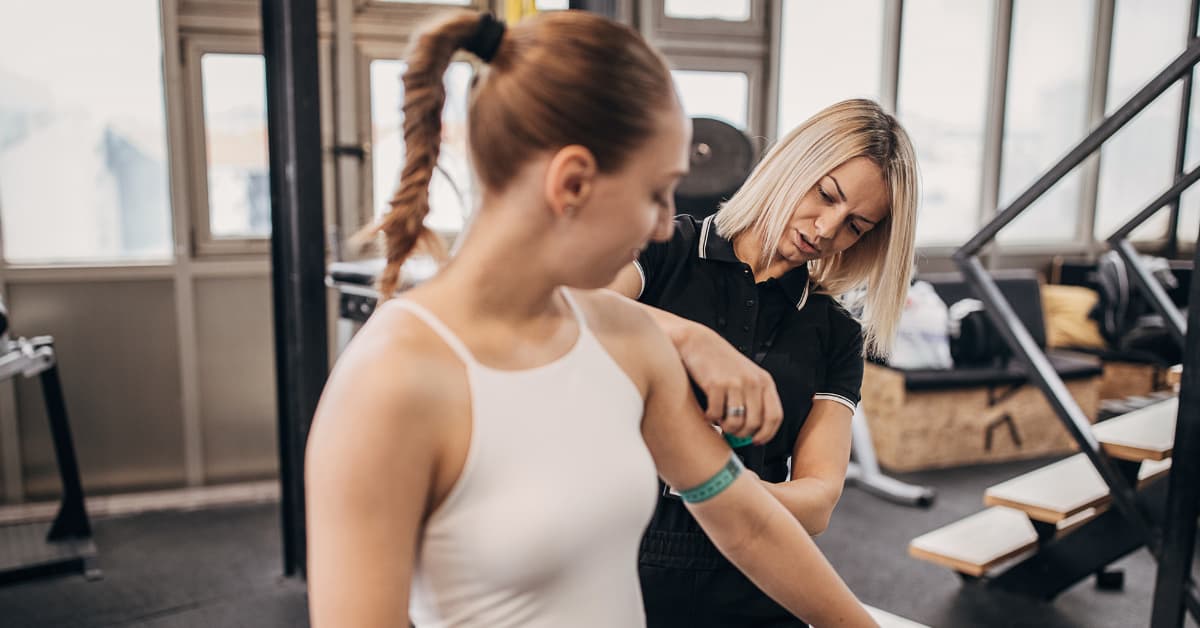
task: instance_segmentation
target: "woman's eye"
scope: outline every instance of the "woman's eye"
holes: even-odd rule
[[[852,220],[849,222],[849,226],[852,232],[856,235],[861,236],[863,232],[859,226]]]
[[[833,203],[833,199],[822,187],[818,186],[818,190],[820,195],[822,199],[829,203]]]

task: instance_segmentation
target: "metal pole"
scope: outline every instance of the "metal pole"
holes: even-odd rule
[[[1186,164],[1187,142],[1193,86],[1192,73],[1188,73],[1181,81],[1181,98],[1175,159],[1174,178],[1177,182],[1183,175]],[[1174,258],[1178,253],[1178,227],[1181,199],[1175,198],[1171,203],[1170,208],[1168,234],[1164,255],[1169,258]],[[1189,45],[1195,41],[1198,21],[1200,17],[1200,0],[1192,0],[1188,21],[1187,41]]]
[[[317,0],[263,0],[262,5],[263,45],[266,64],[272,229],[273,296],[278,408],[284,574],[304,576],[306,563],[304,485],[304,448],[310,424],[328,371],[328,345],[324,252],[318,61]]]
[[[1162,553],[1159,558],[1151,624],[1152,628],[1177,628],[1183,625],[1185,603],[1191,608],[1194,616],[1197,604],[1195,587],[1188,583],[1197,531],[1197,517],[1200,513],[1200,306],[1200,273],[1193,272],[1189,294],[1188,332],[1183,353],[1184,360],[1180,391],[1180,398],[1165,513]],[[1194,262],[1200,266],[1200,247],[1196,248]]]
[[[879,92],[879,103],[884,110],[895,115],[898,107],[898,83],[901,53],[901,46],[903,11],[903,0],[885,0],[883,21],[881,77]]]
[[[1056,183],[1102,145],[1109,138],[1131,120],[1200,60],[1200,43],[1193,41],[1189,47],[1074,148],[1044,174],[1024,193],[986,225],[969,241],[954,253],[954,257],[960,262],[977,253],[999,232]]]
[[[1014,0],[997,0],[995,6],[992,59],[990,75],[991,81],[988,98],[983,150],[978,224],[986,224],[997,212],[1000,195],[1000,184],[1006,111],[1008,79],[1013,23]]]
[[[1092,66],[1089,78],[1086,129],[1093,129],[1104,121],[1107,105],[1109,72],[1111,57],[1115,0],[1098,0],[1095,6],[1092,47]],[[1102,153],[1098,151],[1086,159],[1081,169],[1081,192],[1079,202],[1080,219],[1077,231],[1077,238],[1086,245],[1088,258],[1095,256],[1097,246],[1095,230]]]

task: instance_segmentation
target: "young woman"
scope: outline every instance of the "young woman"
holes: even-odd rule
[[[469,120],[470,147],[483,192],[482,205],[456,257],[431,281],[381,306],[344,352],[329,379],[310,435],[307,464],[310,613],[314,626],[585,627],[644,626],[637,572],[637,545],[655,504],[656,472],[681,491],[692,513],[724,553],[783,606],[823,626],[875,625],[794,518],[749,474],[702,416],[671,343],[640,308],[602,288],[651,241],[669,238],[672,188],[686,169],[690,131],[662,59],[630,29],[585,12],[540,15],[508,30],[488,16],[458,12],[416,39],[404,79],[407,158],[391,211],[380,227],[387,240],[388,270],[381,276],[382,295],[391,295],[401,262],[428,233],[422,226],[439,140],[443,72],[458,49],[470,51],[488,64],[473,89]],[[730,431],[765,442],[775,430],[742,421]]]
[[[681,215],[671,240],[650,245],[611,287],[643,304],[674,342],[690,374],[707,397],[707,417],[736,429],[741,419],[783,425],[768,444],[737,448],[746,465],[812,535],[824,531],[841,493],[850,452],[852,415],[859,398],[864,352],[884,355],[903,306],[912,266],[917,186],[915,155],[909,139],[895,119],[870,100],[850,100],[827,107],[783,138],[766,156],[739,191],[715,215],[701,221]],[[665,485],[641,550],[640,570],[649,626],[653,628],[727,626],[784,627],[805,625],[769,598],[724,558],[685,506]],[[858,287],[866,287],[865,314],[860,323],[835,298]]]

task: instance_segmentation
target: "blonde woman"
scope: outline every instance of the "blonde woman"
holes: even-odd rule
[[[707,398],[706,416],[729,431],[744,421],[780,427],[769,443],[749,443],[736,449],[746,465],[812,535],[824,531],[841,493],[850,452],[852,415],[859,398],[864,354],[886,355],[905,299],[912,268],[917,197],[917,169],[911,141],[895,119],[870,100],[849,100],[827,107],[787,135],[767,154],[736,195],[706,220],[677,216],[671,240],[650,245],[610,287],[643,303],[672,339],[694,381]],[[765,595],[722,556],[673,492],[665,486],[641,548],[640,569],[649,627],[788,627],[805,625]],[[865,314],[856,321],[837,298],[857,288],[865,288]]]

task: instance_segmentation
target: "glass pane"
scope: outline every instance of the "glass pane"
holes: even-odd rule
[[[828,105],[848,98],[863,97],[877,100],[879,96],[882,44],[883,0],[845,0],[837,3],[818,0],[790,0],[783,4],[780,54],[778,135],[782,136],[799,124]],[[853,24],[854,28],[839,28],[846,24]],[[826,54],[831,50],[838,50],[836,55]]]
[[[1106,143],[1102,151],[1095,235],[1104,239],[1173,182],[1180,91],[1177,83]],[[1107,106],[1108,113],[1112,113],[1184,49],[1188,3],[1184,0],[1141,0],[1137,2],[1118,2],[1116,7]],[[1135,239],[1157,238],[1165,236],[1169,212],[1162,210],[1133,234]]]
[[[213,238],[232,238],[269,237],[271,229],[265,78],[265,67],[262,55],[209,53],[201,57],[205,135],[206,141],[209,221],[210,232]]]
[[[716,19],[728,21],[747,21],[750,17],[750,0],[665,0],[665,16],[673,18],[696,19]]]
[[[1020,0],[1015,2],[1000,186],[1000,208],[1007,206],[1085,135],[1093,5],[1090,0],[1061,0],[1057,2]],[[1057,184],[1020,217],[1000,233],[999,240],[1007,242],[1072,241],[1076,238],[1079,216],[1081,170],[1076,169]]]
[[[52,3],[0,0],[0,149],[0,217],[3,221],[4,254],[11,263],[103,262],[162,260],[171,257],[171,210],[168,180],[160,24],[157,0],[116,0],[101,3],[79,0]]]
[[[993,1],[963,3],[955,0],[908,0],[904,5],[898,103],[898,115],[914,142],[922,175],[922,203],[917,235],[918,243],[960,245],[975,232],[978,224],[981,166],[992,31]]]
[[[1200,186],[1194,185],[1183,194],[1181,201],[1181,207],[1178,231],[1178,237],[1180,242],[1195,244],[1200,233]]]
[[[384,2],[411,4],[424,4],[447,5],[467,5],[471,3],[471,0],[381,0]]]
[[[686,114],[690,117],[704,116],[722,119],[743,130],[747,129],[748,95],[748,78],[746,74],[737,72],[676,70],[672,72]]]
[[[1192,100],[1190,105],[1189,124],[1185,164],[1185,172],[1194,168],[1200,164],[1200,88],[1200,67],[1193,69],[1193,83]]]
[[[567,10],[569,7],[569,0],[536,0],[536,7],[539,11],[562,10]]]
[[[472,72],[470,64],[456,61],[448,69],[444,82],[447,94],[443,115],[442,143],[439,158],[439,170],[435,172],[430,185],[430,212],[425,221],[426,226],[439,231],[459,232],[471,210],[475,207],[477,188],[469,162],[467,138],[467,112],[469,88]],[[405,62],[392,60],[374,60],[370,65],[371,90],[373,193],[375,216],[380,216],[390,208],[388,203],[396,189],[404,158],[403,121],[402,107],[404,90],[400,79],[406,67]]]

